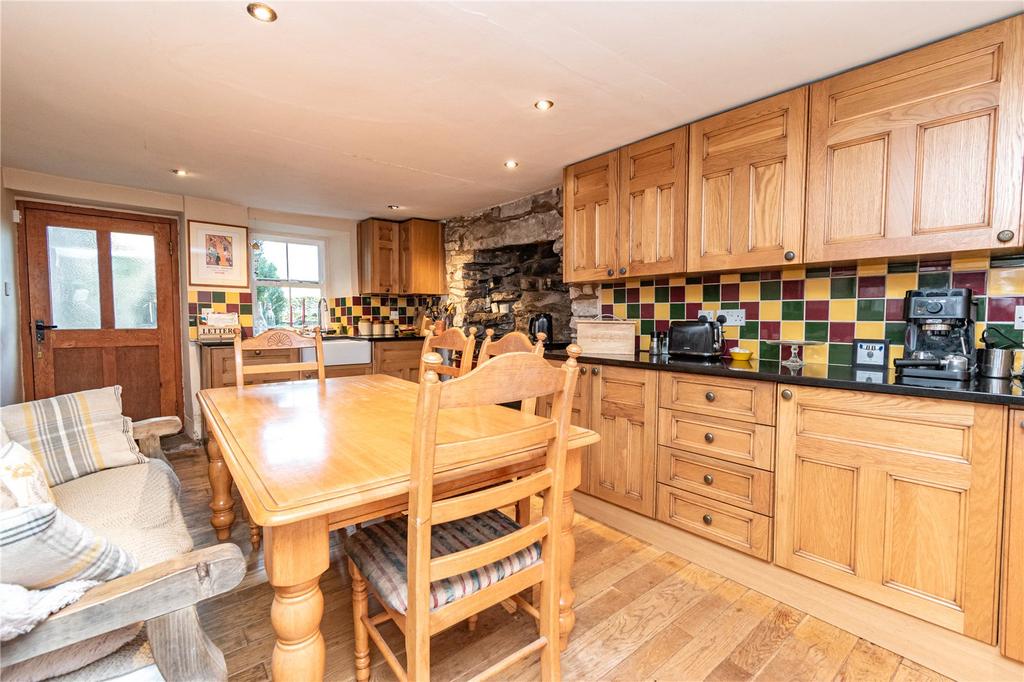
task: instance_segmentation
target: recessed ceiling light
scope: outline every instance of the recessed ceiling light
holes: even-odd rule
[[[189,172],[184,169],[171,169],[170,172],[175,175],[180,176],[187,176]]]
[[[510,160],[512,159],[505,161],[504,166],[508,169],[513,169],[517,168],[520,164],[515,160]]]
[[[247,5],[247,11],[250,16],[259,21],[268,23],[276,21],[277,17],[276,11],[267,4],[260,2],[255,2]]]
[[[400,205],[394,204],[388,204],[387,207],[390,210],[397,210],[401,208]]]
[[[554,101],[547,99],[540,99],[533,104],[535,108],[541,111],[545,111],[549,110],[554,107]]]

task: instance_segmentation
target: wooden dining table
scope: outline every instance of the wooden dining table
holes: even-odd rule
[[[264,528],[265,569],[275,594],[270,615],[276,638],[271,667],[275,679],[321,679],[324,671],[325,645],[320,629],[324,597],[318,586],[321,574],[329,568],[329,531],[407,509],[417,384],[384,374],[248,386],[205,389],[197,394],[208,432],[211,522],[220,541],[228,540],[235,517],[231,487],[234,481],[252,521]],[[437,459],[434,494],[445,497],[511,479],[543,467],[544,446],[486,459]],[[575,555],[572,490],[580,484],[582,448],[598,441],[596,432],[573,426],[570,433],[561,533],[560,600],[560,645],[564,649],[575,621],[571,575]],[[502,405],[442,410],[438,422],[437,442],[493,438],[543,419]]]

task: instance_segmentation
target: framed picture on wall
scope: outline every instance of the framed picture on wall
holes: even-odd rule
[[[250,285],[250,274],[248,258],[248,229],[244,226],[226,225],[190,220],[188,224],[188,237],[189,285],[197,287],[206,286],[221,288],[231,288],[248,289]]]

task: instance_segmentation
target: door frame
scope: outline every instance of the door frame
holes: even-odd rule
[[[28,267],[27,230],[26,209],[63,212],[105,218],[122,219],[168,225],[170,234],[172,305],[171,322],[174,328],[175,401],[176,415],[182,420],[184,411],[183,386],[184,382],[182,362],[181,337],[181,312],[179,266],[179,222],[177,218],[113,211],[103,209],[46,202],[18,200],[16,206],[20,217],[17,228],[18,299],[21,342],[23,401],[35,400],[34,361]]]

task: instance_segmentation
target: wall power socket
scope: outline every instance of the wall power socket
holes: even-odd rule
[[[698,318],[702,315],[707,317],[708,320],[716,320],[718,315],[723,315],[726,319],[723,326],[744,326],[746,321],[745,316],[745,310],[741,309],[727,309],[717,310],[711,309],[703,309],[698,311]]]
[[[1015,305],[1014,325],[1014,329],[1019,330],[1024,329],[1024,305]]]

